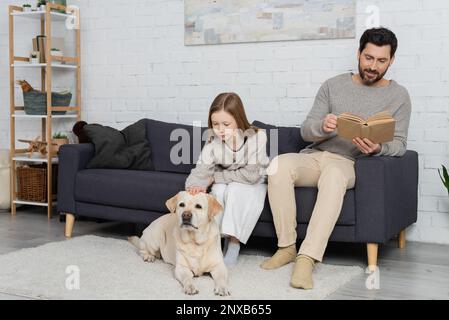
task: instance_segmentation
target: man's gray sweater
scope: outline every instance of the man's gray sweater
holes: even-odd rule
[[[301,127],[301,134],[304,140],[314,143],[300,153],[309,153],[319,151],[326,151],[339,154],[353,160],[363,154],[359,150],[351,141],[338,137],[336,131],[328,134],[323,131],[323,121],[326,115],[331,113],[337,116],[345,112],[349,112],[367,118],[379,112],[388,110],[396,121],[394,140],[381,145],[381,151],[375,155],[392,156],[401,156],[406,152],[408,130],[411,112],[411,103],[409,95],[406,89],[393,80],[386,87],[373,87],[355,83],[352,79],[352,74],[348,73],[337,76],[326,81],[321,87],[315,99],[313,107]]]

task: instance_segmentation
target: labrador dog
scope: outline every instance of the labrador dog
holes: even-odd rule
[[[197,294],[198,290],[193,281],[194,276],[200,276],[209,272],[215,283],[214,294],[222,296],[229,296],[227,268],[224,263],[221,248],[221,238],[219,228],[214,217],[223,211],[223,207],[213,196],[203,193],[192,195],[184,190],[167,201],[166,205],[171,212],[154,221],[144,230],[141,238],[130,236],[129,241],[139,249],[140,256],[147,262],[154,262],[156,258],[161,258],[166,262],[175,266],[175,277],[181,283],[185,294],[192,295]]]

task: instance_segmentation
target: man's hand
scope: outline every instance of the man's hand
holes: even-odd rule
[[[187,190],[186,191],[190,193],[191,195],[195,195],[199,193],[204,193],[207,191],[202,187],[197,186],[193,186],[185,189]]]
[[[324,119],[323,124],[323,128],[322,128],[325,133],[332,133],[337,127],[337,116],[333,114],[328,114]]]
[[[382,145],[373,143],[373,142],[366,138],[362,139],[360,138],[357,138],[353,139],[353,144],[356,145],[359,150],[363,153],[368,155],[371,154],[376,154],[380,152],[381,150],[381,146]]]

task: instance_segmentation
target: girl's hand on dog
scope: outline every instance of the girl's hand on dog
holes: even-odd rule
[[[206,191],[203,187],[193,186],[194,187],[190,187],[185,190],[191,194],[191,195],[195,195],[202,192],[205,193]]]

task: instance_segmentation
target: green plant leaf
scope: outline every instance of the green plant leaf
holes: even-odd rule
[[[443,184],[446,188],[449,195],[449,175],[447,171],[447,169],[443,164],[442,166],[442,170],[443,174],[442,175],[439,168],[438,171],[440,178],[443,183]]]
[[[68,136],[65,134],[61,132],[58,132],[53,135],[53,139],[68,139]]]
[[[449,176],[447,170],[447,168],[443,165],[442,164],[443,170],[443,175],[446,182],[449,182]]]
[[[442,182],[445,187],[448,187],[448,182],[443,179],[443,177],[440,171],[440,169],[438,169],[438,171],[440,178]],[[443,174],[444,176],[444,173]]]

